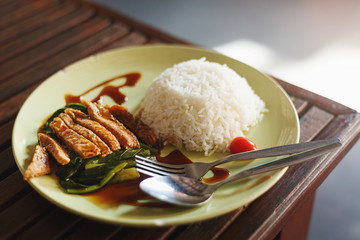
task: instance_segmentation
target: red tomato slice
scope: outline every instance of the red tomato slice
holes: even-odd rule
[[[239,153],[248,151],[252,151],[257,149],[256,145],[250,140],[244,137],[237,137],[233,139],[229,147],[231,152],[231,153],[236,154],[234,153]]]

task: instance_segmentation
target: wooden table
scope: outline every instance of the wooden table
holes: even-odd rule
[[[157,228],[140,228],[106,224],[96,222],[76,216],[53,205],[38,194],[24,181],[16,166],[11,150],[11,135],[15,117],[22,104],[29,95],[39,84],[56,71],[77,60],[95,53],[124,46],[160,43],[188,43],[97,5],[79,0],[0,0],[0,7],[0,178],[0,239],[12,238],[19,239],[51,239],[55,238],[68,239],[201,239],[265,239],[282,238],[300,239],[306,237],[315,191],[358,139],[360,134],[360,115],[354,110],[308,91],[278,80],[292,98],[299,114],[301,125],[301,141],[334,137],[340,137],[345,144],[342,148],[324,157],[290,168],[278,183],[265,194],[246,207],[213,219],[188,225]]]

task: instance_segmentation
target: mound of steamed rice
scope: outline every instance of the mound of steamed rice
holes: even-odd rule
[[[146,94],[139,111],[142,121],[149,125],[154,131],[158,138],[165,142],[170,142],[179,149],[183,147],[189,151],[204,151],[205,155],[209,155],[215,152],[223,152],[228,151],[228,146],[235,137],[241,136],[260,121],[266,109],[264,103],[254,92],[245,79],[240,76],[226,65],[210,62],[203,58],[179,63],[161,73],[153,82]]]

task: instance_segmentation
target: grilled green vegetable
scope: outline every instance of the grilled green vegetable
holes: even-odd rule
[[[104,157],[96,157],[85,160],[78,156],[73,157],[70,162],[70,163],[62,167],[57,173],[60,180],[60,185],[69,193],[74,193],[79,194],[88,193],[99,189],[105,185],[111,180],[111,182],[119,182],[139,177],[139,174],[134,167],[135,163],[134,158],[136,154],[147,157],[151,155],[151,152],[147,149],[137,148],[139,149],[118,150]],[[115,176],[114,180],[111,179]]]
[[[106,174],[104,178],[102,178],[98,184],[91,185],[83,188],[68,188],[65,190],[69,193],[78,194],[82,194],[92,192],[99,189],[104,186],[111,180],[113,176],[124,168],[127,164],[126,162],[122,162],[116,166]]]
[[[116,173],[112,180],[111,179],[111,183],[119,183],[130,180],[136,179],[140,177],[140,175],[138,171],[137,171],[135,167],[130,167],[132,168],[125,168],[120,171],[121,172]]]

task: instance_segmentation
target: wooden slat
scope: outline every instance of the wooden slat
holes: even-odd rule
[[[22,104],[34,89],[38,86],[39,82],[45,79],[53,73],[74,61],[98,51],[107,46],[107,44],[117,40],[126,42],[128,29],[120,24],[116,24],[110,28],[91,37],[82,42],[77,44],[57,55],[53,56],[42,63],[27,71],[24,71],[20,74],[14,77],[10,78],[10,81],[18,82],[21,89],[24,89],[21,86],[23,79],[30,79],[37,83],[20,92],[8,98],[4,97],[5,101],[0,103],[0,123],[7,121],[14,117],[19,110]],[[109,33],[107,38],[103,38],[103,35]],[[74,51],[80,54],[78,55],[73,55]],[[57,60],[61,58],[61,63]],[[91,31],[89,28],[85,31]],[[12,86],[9,82],[8,85]],[[6,85],[5,87],[2,89],[6,89]]]
[[[0,3],[0,8],[2,8],[6,7],[11,3],[15,2],[17,0],[1,0]]]
[[[16,169],[16,165],[14,160],[11,147],[8,147],[0,153],[0,181],[7,176],[12,173],[12,171],[10,172],[8,171]]]
[[[150,44],[161,44],[172,43],[170,42],[169,42],[163,39],[155,37],[151,37],[148,42]]]
[[[307,239],[309,225],[304,225],[303,226],[304,222],[308,222],[311,218],[311,215],[315,198],[315,193],[309,196],[302,204],[301,202],[301,207],[296,215],[292,217],[291,221],[287,222],[287,223],[282,231],[281,230],[280,239],[281,239],[287,240],[285,239],[298,240],[303,240]],[[301,228],[298,226],[302,226]]]
[[[355,110],[343,105],[325,97],[315,94],[305,89],[296,86],[279,79],[275,78],[285,90],[288,94],[294,97],[301,99],[305,99],[309,103],[308,104],[316,106],[322,109],[335,115],[340,114],[351,113],[355,113],[356,111]]]
[[[298,115],[302,115],[302,114],[305,110],[308,105],[308,102],[306,100],[294,97],[291,97],[291,99],[297,111]]]
[[[33,31],[29,33],[24,35],[20,38],[18,38],[5,44],[0,45],[0,63],[30,48],[35,46],[40,43],[45,41],[70,28],[73,27],[91,17],[95,12],[91,9],[85,9],[81,8],[68,14]]]
[[[174,239],[174,238],[177,233],[176,231],[181,230],[184,228],[182,227],[177,227],[173,226],[175,227],[150,228],[134,227],[126,227],[124,228],[111,239],[124,239],[122,240],[131,239],[151,240],[155,239],[160,240],[170,239]],[[195,239],[197,238],[193,238],[191,239]]]
[[[81,239],[109,239],[113,237],[121,228],[121,226],[115,225],[111,225],[103,223],[87,220],[83,220],[79,225],[73,228],[70,232],[71,233],[66,234],[66,238],[67,240],[74,239],[74,240]]]
[[[335,117],[335,119],[333,120],[331,125],[330,125],[320,133],[318,137],[323,139],[327,137],[335,137],[339,135],[345,138],[344,134],[345,135],[349,135],[348,131],[349,132],[353,132],[355,136],[360,134],[359,133],[359,123],[358,119],[360,115],[359,113],[352,113],[348,114],[341,114]],[[343,139],[344,142],[347,139]]]
[[[245,210],[247,206],[242,206],[242,207],[230,213],[211,219],[203,222],[199,222],[189,225],[176,239],[180,240],[181,239],[189,239],[194,238],[192,239],[207,240],[218,239],[219,237],[234,220]],[[213,226],[210,229],[209,226]]]
[[[338,158],[333,161],[330,161],[326,159],[317,166],[315,174],[312,174],[312,178],[316,179],[316,184],[312,184],[310,191],[311,190],[315,191],[318,186],[322,183],[335,167],[348,151],[356,142],[360,136],[360,113],[352,113],[350,114],[341,114],[336,116],[333,121],[329,124],[327,128],[320,132],[317,138],[322,139],[340,137],[343,145],[344,145],[343,150],[340,154]]]
[[[0,9],[0,17],[1,15],[0,21],[6,18],[13,18],[18,19],[20,16],[20,19],[24,17],[26,17],[29,11],[30,13],[37,10],[36,9],[40,10],[41,8],[45,7],[49,4],[48,1],[32,0],[14,0],[3,6]]]
[[[59,4],[51,7],[42,11],[38,14],[32,14],[32,17],[16,23],[17,24],[6,23],[11,18],[6,18],[0,22],[0,28],[2,24],[9,26],[2,30],[2,34],[0,36],[0,44],[4,43],[17,37],[21,37],[21,35],[31,31],[39,27],[55,20],[63,16],[72,11],[76,8],[75,4],[62,3],[64,4]],[[53,0],[48,2],[54,2]]]
[[[0,103],[0,123],[6,122],[7,121],[11,121],[11,119],[15,117],[21,106],[30,94],[38,85],[39,84],[36,84],[17,94],[13,96],[12,96],[5,101]]]
[[[186,44],[189,45],[190,43],[180,38],[172,36],[138,21],[128,17],[123,14],[119,14],[95,2],[84,0],[73,0],[80,3],[85,7],[88,7],[93,8],[110,18],[117,22],[130,26],[136,31],[138,31],[148,36],[150,36],[155,39],[155,38],[159,40],[159,42],[168,43]]]
[[[33,191],[1,212],[0,213],[0,234],[1,238],[6,239],[17,233],[28,224],[35,220],[50,209],[55,207],[45,199]]]
[[[0,146],[2,146],[7,143],[10,144],[11,136],[13,128],[14,122],[14,120],[9,120],[11,121],[6,122],[2,124],[1,123],[0,130]],[[2,150],[1,147],[0,150]]]
[[[94,53],[107,45],[120,38],[128,33],[128,29],[124,26],[117,24],[118,25],[113,25],[95,34],[57,54],[50,57],[45,61],[38,64],[27,70],[20,73],[14,77],[10,78],[5,82],[0,85],[0,92],[4,92],[4,94],[0,96],[0,101],[4,100],[9,97],[19,92],[44,79],[62,68],[75,61]],[[58,59],[62,59],[61,63]],[[24,83],[23,79],[27,79]],[[78,54],[74,54],[75,51]]]
[[[135,31],[130,33],[125,37],[127,38],[122,38],[109,45],[102,49],[102,51],[104,51],[116,48],[127,46],[134,46],[143,44],[147,42],[148,40],[148,38],[143,34],[139,32]]]
[[[313,139],[334,117],[335,116],[317,107],[313,107],[301,117],[300,122],[301,128],[301,132],[300,141],[303,142],[308,140],[309,139]]]
[[[78,222],[80,221],[80,218],[70,213],[65,211],[58,208],[56,208],[30,226],[32,228],[28,228],[21,232],[16,234],[16,239],[25,239],[23,240],[32,239],[57,239],[60,237]],[[91,239],[90,237],[86,239]],[[43,230],[46,229],[46,231]]]
[[[0,82],[5,82],[6,79],[22,71],[30,66],[35,64],[48,58],[57,53],[62,51],[86,38],[91,36],[102,29],[106,27],[110,24],[109,20],[101,17],[95,17],[67,31],[60,34],[55,38],[50,39],[42,44],[22,53],[14,58],[0,65],[0,72],[4,72],[0,77]],[[13,79],[8,80],[13,82]],[[19,64],[20,61],[23,64]]]
[[[23,180],[23,177],[20,171],[15,171],[10,175],[0,182],[0,212],[7,206],[11,205],[15,198],[16,197],[20,198],[25,193],[27,193],[31,191],[31,189],[29,185],[26,181]]]

